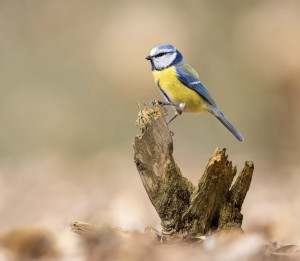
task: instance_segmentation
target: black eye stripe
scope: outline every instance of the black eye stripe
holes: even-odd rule
[[[166,54],[167,54],[167,52],[164,52],[160,53],[154,56],[156,57],[160,57]]]

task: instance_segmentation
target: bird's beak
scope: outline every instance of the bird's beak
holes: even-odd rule
[[[149,55],[145,57],[145,59],[150,60],[152,60],[152,57]]]

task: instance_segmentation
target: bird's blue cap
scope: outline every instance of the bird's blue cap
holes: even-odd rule
[[[174,49],[175,52],[176,48],[174,46],[167,44],[163,45],[160,45],[156,47],[159,49]]]

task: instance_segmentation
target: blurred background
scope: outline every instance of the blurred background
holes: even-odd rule
[[[253,160],[255,164],[254,179],[244,205],[244,228],[248,231],[268,231],[268,239],[288,241],[299,240],[300,197],[299,188],[300,102],[300,1],[283,1],[191,1],[100,1],[92,0],[10,1],[0,0],[0,231],[25,226],[41,226],[64,229],[67,236],[70,222],[77,220],[141,230],[147,223],[160,229],[159,220],[143,188],[134,164],[132,144],[137,131],[135,125],[138,110],[137,103],[143,104],[162,97],[153,80],[149,63],[145,58],[154,46],[167,43],[175,46],[182,52],[189,64],[197,70],[203,83],[207,88],[220,109],[243,135],[246,141],[240,143],[214,118],[209,115],[183,115],[169,126],[174,133],[175,158],[184,175],[196,183],[216,147],[226,147],[231,161],[241,169],[245,160]]]

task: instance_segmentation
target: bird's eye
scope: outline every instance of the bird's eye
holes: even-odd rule
[[[158,54],[154,57],[160,57],[166,54],[167,53],[163,52]]]

